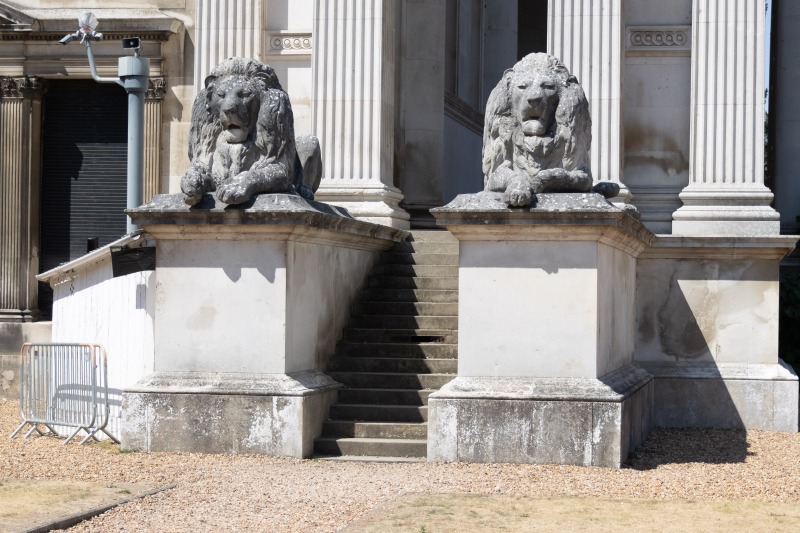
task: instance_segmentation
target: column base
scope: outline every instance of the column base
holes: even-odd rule
[[[688,363],[638,363],[654,376],[655,426],[660,427],[684,427],[730,429],[751,429],[771,431],[798,432],[798,378],[789,365],[781,361],[777,364]]]
[[[341,385],[322,373],[309,371],[290,374],[221,374],[186,372],[156,373],[123,392],[123,420],[121,426],[121,443],[123,449],[151,452],[229,453],[248,453],[303,458],[312,455],[314,439],[320,435],[323,423]]]
[[[780,235],[780,214],[770,206],[773,198],[772,192],[765,187],[733,189],[696,188],[689,186],[679,196],[683,204],[673,215],[672,233],[676,235],[719,236],[735,236]]]
[[[19,380],[20,354],[21,346],[26,342],[51,342],[52,322],[0,322],[0,398],[19,399]]]
[[[410,228],[410,215],[399,206],[404,196],[398,191],[386,188],[381,189],[345,187],[340,188],[323,186],[315,194],[315,200],[345,208],[351,216],[359,220],[405,230]]]
[[[458,377],[429,398],[428,461],[494,462],[581,465],[619,468],[631,452],[643,444],[653,425],[653,391],[652,376],[636,365],[628,365],[599,379],[585,378],[530,378]]]

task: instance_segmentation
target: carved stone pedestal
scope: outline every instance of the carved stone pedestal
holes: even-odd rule
[[[633,364],[634,346],[636,258],[654,236],[637,220],[594,193],[540,194],[535,208],[509,209],[500,201],[498,192],[459,196],[450,205],[434,210],[438,223],[447,227],[460,241],[459,286],[459,353],[458,378],[433,395],[429,404],[429,460],[574,464],[617,467],[644,440],[652,424],[652,376]]]
[[[403,231],[358,221],[324,204],[306,201],[293,194],[260,195],[244,206],[219,206],[210,195],[192,209],[183,204],[182,195],[161,195],[129,214],[157,240],[154,373],[123,394],[122,446],[146,451],[239,452],[308,457],[339,385],[322,372],[348,316],[347,310],[380,251],[385,250],[407,235]]]

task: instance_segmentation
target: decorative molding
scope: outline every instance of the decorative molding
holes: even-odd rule
[[[164,77],[154,77],[149,79],[148,83],[148,87],[145,96],[145,100],[163,100],[165,96],[166,92],[166,85]]]
[[[269,48],[268,55],[309,55],[312,53],[313,41],[311,32],[283,32],[268,33],[267,36],[269,44]]]
[[[34,76],[25,76],[23,77],[9,77],[0,79],[0,98],[23,98],[37,100],[42,98],[47,89],[47,82],[42,78]]]
[[[691,51],[691,25],[683,26],[648,26],[626,27],[627,33],[625,43],[627,54],[635,53],[654,54],[673,54],[688,55]]]
[[[9,30],[0,26],[0,41],[47,41],[56,42],[63,38],[65,32],[43,32],[33,31],[25,29],[21,30]],[[166,42],[173,33],[169,31],[154,31],[132,32],[108,31],[110,32],[103,32],[103,41],[120,41],[125,38],[138,37],[144,42]]]
[[[454,120],[479,135],[483,136],[484,122],[485,118],[484,114],[476,110],[466,102],[453,93],[446,90],[444,94],[445,103],[444,110],[446,116]]]

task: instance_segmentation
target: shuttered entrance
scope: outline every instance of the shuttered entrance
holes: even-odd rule
[[[40,268],[42,272],[84,255],[87,250],[87,239],[98,238],[101,247],[126,234],[126,218],[123,211],[126,206],[127,128],[127,97],[124,89],[115,84],[100,84],[91,80],[65,81],[51,80],[44,101],[42,157]],[[45,316],[50,317],[52,305],[52,292],[48,284],[39,284],[39,307]]]

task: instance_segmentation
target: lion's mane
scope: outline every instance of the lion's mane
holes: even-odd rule
[[[252,84],[260,99],[254,148],[258,152],[253,169],[274,163],[285,163],[288,175],[293,176],[294,191],[308,198],[313,198],[313,192],[303,185],[302,169],[296,150],[293,113],[288,95],[282,88],[273,68],[252,59],[230,58],[217,65],[205,79],[204,89],[200,90],[193,103],[189,142],[189,158],[193,166],[206,175],[211,175],[213,159],[219,137],[223,130],[220,120],[219,109],[212,105],[212,98],[218,84],[228,78],[238,76]]]
[[[546,54],[529,54],[505,72],[503,76],[491,93],[487,103],[483,142],[482,166],[485,185],[491,174],[504,164],[527,171],[530,176],[547,168],[562,168],[569,171],[581,170],[589,174],[589,150],[591,142],[591,122],[587,100],[581,87],[560,60]],[[527,143],[513,109],[512,88],[520,77],[531,73],[548,76],[555,82],[558,88],[558,102],[553,123],[544,136],[529,138]]]

